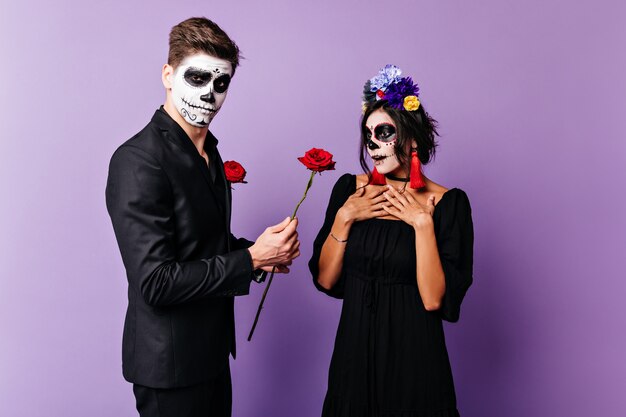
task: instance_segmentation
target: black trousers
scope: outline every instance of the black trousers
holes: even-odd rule
[[[187,387],[168,389],[156,389],[134,384],[133,389],[136,400],[137,409],[141,417],[231,417],[232,401],[232,390],[230,369],[227,364],[225,371],[213,380],[205,383]]]

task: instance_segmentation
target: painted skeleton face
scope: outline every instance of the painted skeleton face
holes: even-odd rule
[[[370,115],[366,122],[366,131],[365,133],[367,150],[374,163],[376,170],[381,174],[388,174],[398,169],[402,165],[395,155],[396,135],[396,128],[395,124],[389,115],[381,110],[377,110]]]
[[[173,76],[172,89],[172,95],[175,107],[183,118],[191,125],[199,127],[208,126],[211,121],[220,109],[226,97],[232,74],[232,66],[230,62],[225,60],[201,53],[186,57],[176,69]]]

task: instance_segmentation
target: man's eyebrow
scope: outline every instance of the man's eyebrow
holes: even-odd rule
[[[191,71],[205,72],[209,73],[212,71],[201,68],[195,67],[188,67],[186,71],[188,71],[193,70]]]

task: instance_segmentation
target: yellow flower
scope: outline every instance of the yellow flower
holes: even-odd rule
[[[362,106],[362,113],[364,114],[366,112],[367,108],[367,104],[365,103],[363,103]]]
[[[404,98],[404,100],[403,105],[406,110],[411,111],[419,110],[420,102],[416,96],[412,95]]]

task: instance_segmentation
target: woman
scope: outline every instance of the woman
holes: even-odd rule
[[[322,412],[323,417],[458,417],[453,381],[445,344],[442,320],[458,321],[461,301],[472,282],[473,234],[470,205],[466,194],[458,188],[447,189],[422,175],[420,166],[429,162],[435,154],[436,122],[426,113],[418,98],[418,88],[409,77],[402,78],[399,68],[389,65],[365,85],[364,112],[361,124],[361,165],[367,174],[342,176],[333,188],[324,223],[314,243],[314,252],[309,264],[317,288],[331,296],[344,299],[329,375],[328,389]],[[373,160],[374,169],[371,174],[366,164],[366,153]]]

